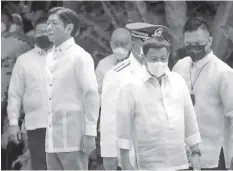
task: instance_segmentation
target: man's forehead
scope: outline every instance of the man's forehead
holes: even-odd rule
[[[129,41],[127,40],[131,39],[131,35],[129,31],[125,29],[121,28],[120,28],[116,30],[112,33],[112,35],[111,40],[114,41],[122,41],[120,40],[125,41]]]
[[[188,32],[184,33],[184,40],[187,41],[192,41],[190,42],[199,41],[203,41],[209,38],[209,33],[207,31],[200,29],[196,31]]]
[[[36,30],[46,30],[47,28],[47,24],[45,23],[41,23],[36,26]]]
[[[111,41],[118,42],[126,42],[130,41],[130,37],[125,35],[120,35],[118,36],[113,36],[111,40]]]
[[[56,14],[51,14],[48,19],[48,21],[60,21],[61,23],[61,21],[58,15]]]

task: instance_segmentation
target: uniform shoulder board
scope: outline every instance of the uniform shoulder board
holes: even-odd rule
[[[114,69],[117,73],[118,72],[120,71],[129,65],[130,65],[130,60],[125,60],[127,61],[124,61],[115,66]]]

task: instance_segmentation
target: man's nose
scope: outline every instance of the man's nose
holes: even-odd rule
[[[48,24],[47,27],[47,32],[50,32],[52,29],[51,24]]]

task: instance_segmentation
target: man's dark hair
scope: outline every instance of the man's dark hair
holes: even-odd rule
[[[48,19],[47,17],[42,17],[38,18],[35,22],[35,27],[40,24],[46,24]]]
[[[72,10],[67,8],[61,7],[56,7],[54,8],[53,8],[49,11],[48,16],[49,16],[53,14],[57,14],[61,20],[64,24],[66,26],[68,24],[73,24],[74,26],[74,27],[71,33],[71,36],[74,36],[78,29],[78,17],[76,13]]]
[[[183,28],[183,33],[196,31],[200,29],[207,31],[210,35],[211,37],[211,32],[209,27],[206,21],[203,20],[198,18],[192,18],[188,20],[187,20]]]
[[[168,42],[169,41],[167,41],[162,37],[154,37],[149,39],[148,39],[144,42],[143,47],[143,53],[146,55],[147,54],[149,49],[151,48],[155,49],[159,49],[165,47],[170,54],[170,46]]]

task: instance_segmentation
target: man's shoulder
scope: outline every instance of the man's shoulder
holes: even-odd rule
[[[100,60],[98,65],[101,66],[110,64],[114,64],[115,62],[115,58],[113,54],[112,54],[108,56],[107,56]]]
[[[126,69],[130,66],[131,62],[130,59],[127,59],[123,61],[118,64],[114,67],[113,68],[114,71],[118,73],[120,73],[126,71]]]
[[[126,76],[128,74],[124,74],[128,71],[130,70],[126,69],[130,64],[130,61],[129,60],[125,60],[121,62],[108,71],[105,75],[105,79],[108,80],[115,80],[115,81],[120,79],[122,76]]]
[[[85,50],[85,49],[80,46],[76,44],[75,44],[70,47],[72,48],[69,48],[69,54],[73,54],[71,55],[74,56],[76,58],[83,60],[88,60],[92,59],[93,61],[93,59],[90,53]]]
[[[218,57],[215,55],[212,56],[213,59],[212,60],[216,67],[217,70],[218,68],[221,72],[222,69],[223,71],[226,70],[231,70],[233,69]]]
[[[22,61],[27,60],[33,59],[33,55],[35,55],[37,53],[35,48],[32,49],[20,55],[17,59]]]
[[[188,56],[186,57],[185,57],[177,61],[177,64],[176,62],[175,66],[180,65],[185,65],[190,64],[191,60],[192,61],[190,57]]]

